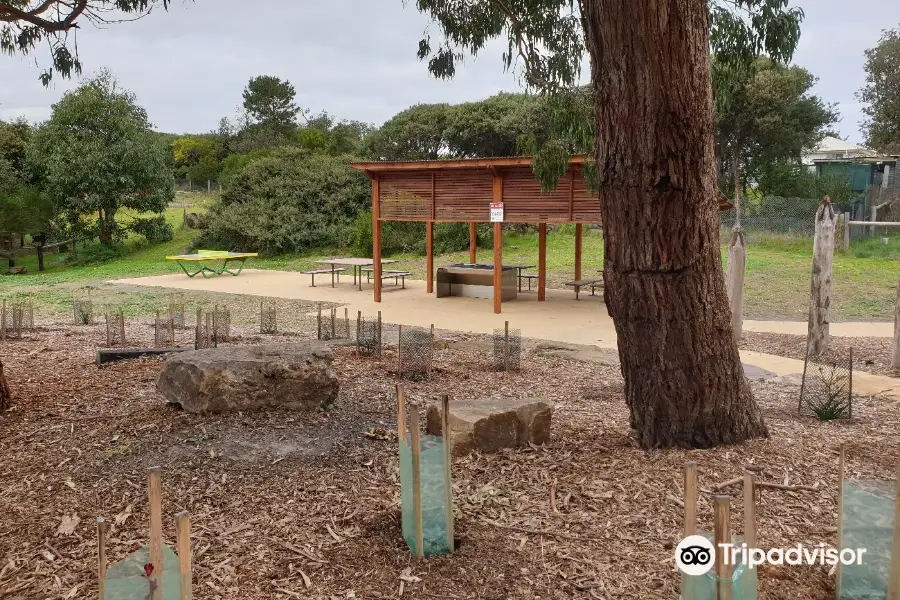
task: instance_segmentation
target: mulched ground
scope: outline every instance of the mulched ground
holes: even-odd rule
[[[865,478],[891,478],[895,469],[899,408],[875,399],[857,398],[853,421],[825,424],[794,414],[797,386],[754,382],[772,438],[709,451],[643,451],[630,438],[620,372],[613,367],[527,352],[520,373],[492,373],[485,344],[440,344],[432,380],[407,384],[408,399],[425,403],[449,392],[455,398],[505,395],[542,397],[556,402],[552,443],[544,447],[453,460],[457,550],[452,556],[422,560],[412,558],[400,535],[397,440],[374,439],[364,433],[395,426],[393,351],[380,359],[355,357],[348,348],[336,348],[335,368],[343,382],[336,410],[311,414],[281,411],[209,417],[186,414],[166,404],[153,387],[163,359],[145,359],[96,367],[93,351],[105,342],[105,327],[52,324],[24,340],[0,344],[0,353],[17,405],[0,420],[0,598],[85,598],[97,595],[94,517],[102,515],[112,524],[108,553],[114,562],[147,543],[146,467],[163,467],[164,526],[169,544],[174,544],[174,514],[188,509],[193,521],[196,598],[286,599],[439,598],[445,599],[678,598],[679,588],[672,549],[682,536],[681,469],[686,460],[699,463],[702,529],[711,529],[711,486],[740,475],[747,464],[761,469],[760,480],[819,487],[817,492],[761,491],[758,534],[763,548],[835,542],[838,445],[849,443],[848,473]],[[760,570],[760,599],[833,598],[834,578],[825,567],[782,567]],[[733,495],[733,526],[741,532],[741,490],[729,487]],[[240,344],[267,339],[245,330]],[[148,326],[144,342],[153,340]]]
[[[841,356],[849,357],[849,350],[853,350],[853,370],[894,377],[900,377],[900,373],[890,367],[892,339],[876,337],[839,337],[831,336],[829,342],[829,352]],[[801,335],[749,332],[744,331],[742,335],[740,348],[792,358],[803,361],[808,337]]]

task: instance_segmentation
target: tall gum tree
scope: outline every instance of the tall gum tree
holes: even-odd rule
[[[765,50],[777,59],[791,54],[797,42],[802,14],[782,0],[736,0],[718,3],[705,0],[483,0],[463,5],[452,0],[417,0],[416,7],[431,16],[441,35],[436,43],[429,34],[419,43],[419,56],[436,76],[452,77],[464,52],[478,52],[489,39],[506,36],[508,43],[503,66],[520,65],[526,84],[554,95],[576,86],[584,49],[590,57],[595,123],[593,172],[604,218],[605,246],[605,299],[616,328],[630,421],[643,447],[711,447],[769,435],[746,381],[731,328],[719,246],[713,104],[709,60],[711,42],[720,58],[738,63]],[[565,151],[541,153],[534,172],[550,188],[565,168]],[[566,135],[579,125],[570,122]]]

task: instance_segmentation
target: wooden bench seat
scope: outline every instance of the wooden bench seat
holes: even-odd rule
[[[528,281],[528,291],[532,291],[532,281],[537,280],[540,276],[533,274],[521,274],[517,277],[519,277],[519,291],[522,291],[521,283],[523,279]]]
[[[332,274],[332,288],[335,284],[335,277],[337,277],[337,282],[339,282],[340,273],[346,271],[346,268],[338,268],[336,269],[318,269],[303,271],[302,274],[307,274],[311,275],[311,286],[315,288],[315,275],[320,274]]]
[[[411,272],[398,270],[386,270],[382,269],[381,278],[383,280],[392,278],[395,279],[395,285],[401,284],[403,289],[405,289],[405,277],[411,275]],[[367,274],[367,283],[371,282],[374,271],[372,268],[367,268],[362,270]]]
[[[603,286],[603,279],[590,279],[588,280],[578,280],[565,283],[566,286],[573,287],[576,295],[576,300],[579,300],[580,291],[582,287],[590,287],[592,296],[595,296],[595,289]]]

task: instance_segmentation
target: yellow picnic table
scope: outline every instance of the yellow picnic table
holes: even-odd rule
[[[200,274],[205,278],[226,273],[236,276],[242,271],[245,262],[248,258],[257,257],[259,253],[248,253],[225,251],[199,250],[194,254],[167,256],[167,260],[175,261],[190,278]],[[209,267],[203,264],[210,261],[222,261],[221,267]],[[227,268],[228,262],[236,262],[241,263],[236,271]],[[192,271],[185,265],[193,264]]]

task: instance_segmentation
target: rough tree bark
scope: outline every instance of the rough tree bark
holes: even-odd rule
[[[808,334],[808,353],[817,357],[827,350],[829,342],[829,316],[832,279],[836,218],[831,200],[826,196],[817,210],[815,217],[815,227],[810,304],[809,309]]]
[[[0,411],[6,410],[11,407],[12,401],[12,395],[3,371],[3,365],[1,360],[0,363]]]
[[[598,184],[605,231],[605,298],[618,335],[619,352],[631,422],[643,447],[711,447],[769,435],[744,375],[732,329],[719,247],[713,105],[711,91],[706,0],[583,0],[583,17],[595,91]]]

